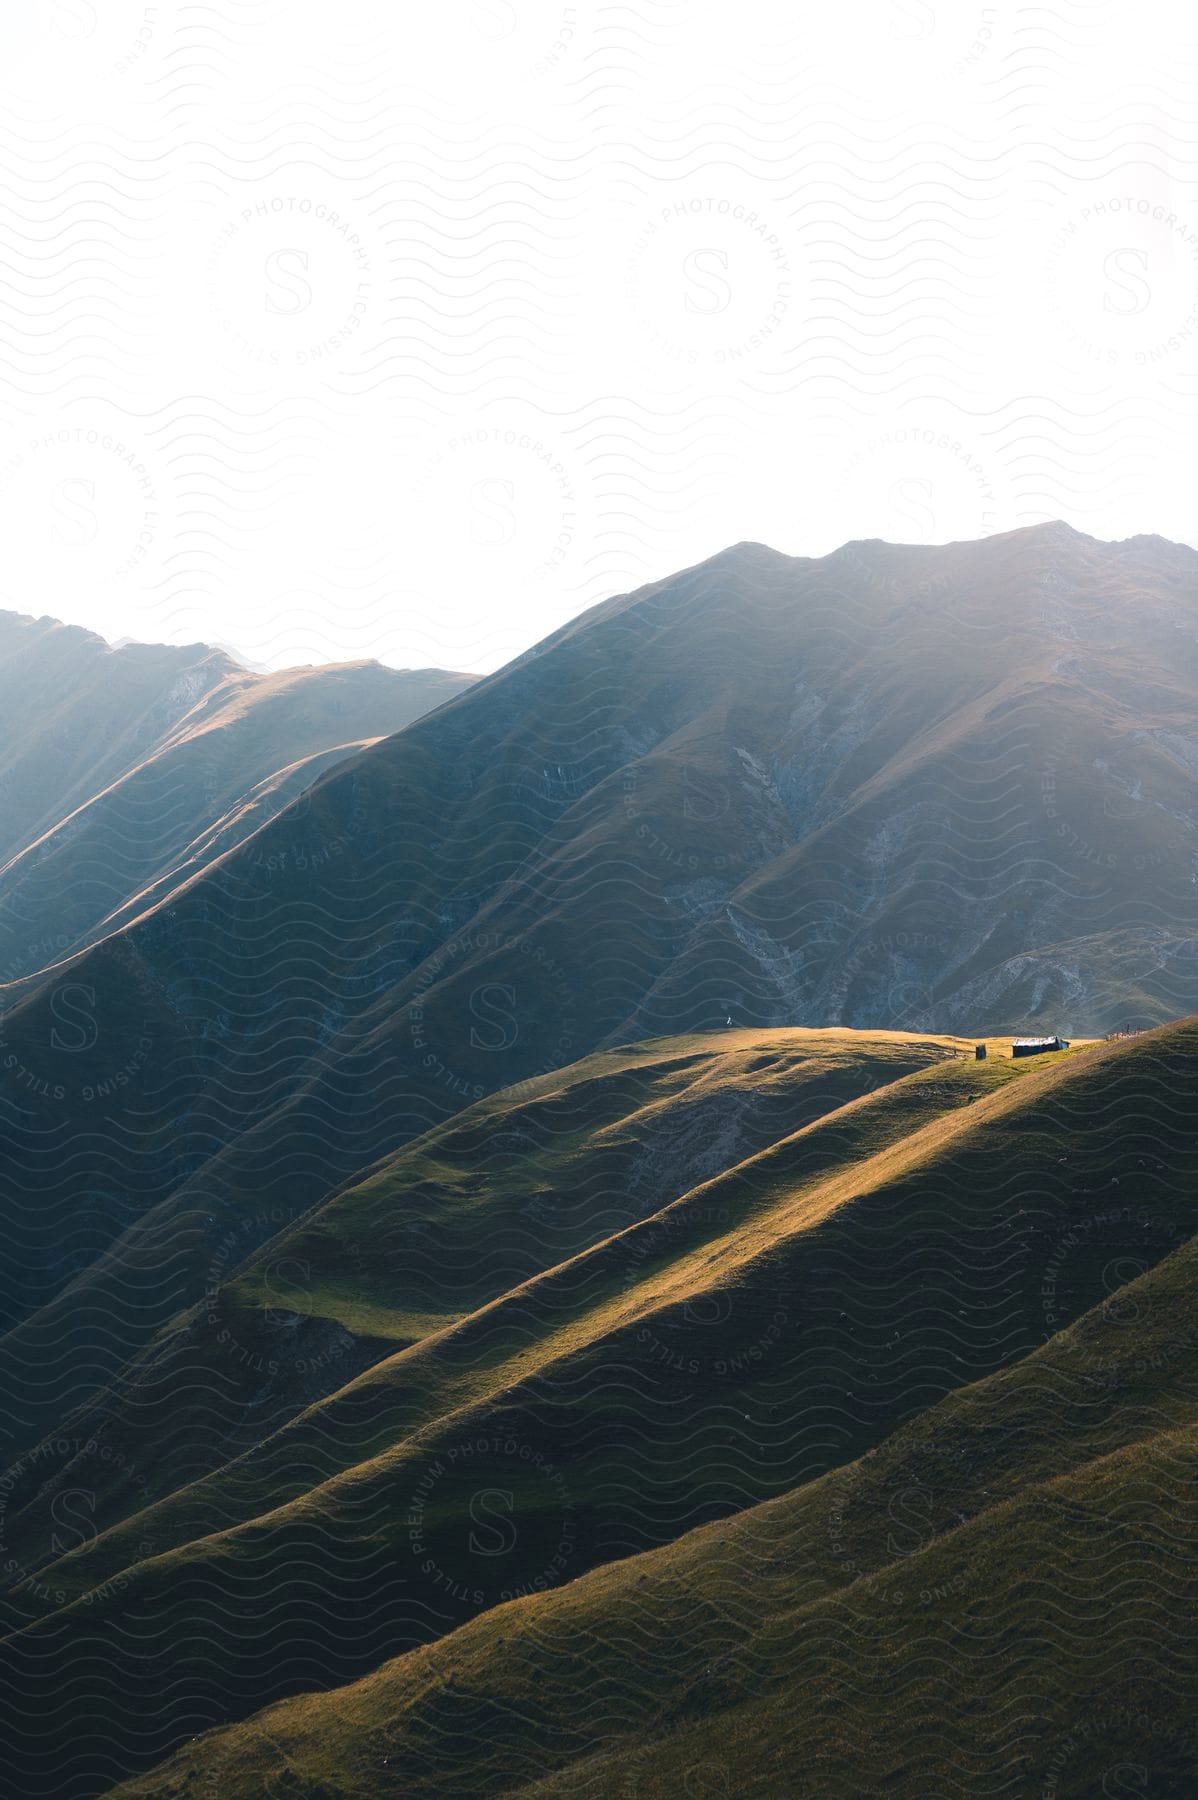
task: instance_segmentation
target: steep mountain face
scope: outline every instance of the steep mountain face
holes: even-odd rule
[[[224,653],[202,645],[182,647],[129,645],[115,651],[93,633],[48,619],[0,611],[0,696],[5,724],[0,759],[0,857],[4,862],[157,749],[202,698],[234,673],[237,665]]]
[[[67,966],[3,1017],[0,1064],[10,1251],[0,1289],[7,1334],[0,1355],[10,1445],[28,1444],[109,1380],[155,1331],[200,1295],[227,1242],[242,1260],[360,1170],[480,1096],[637,1037],[738,1025],[851,1024],[971,1031],[1043,1027],[1076,1036],[1178,1015],[1198,1005],[1194,698],[1198,695],[1198,554],[1151,537],[1105,545],[1057,525],[934,550],[859,543],[816,562],[745,545],[685,574],[602,606],[441,710],[337,767],[237,849]]]
[[[680,1772],[734,1764],[736,1792],[1037,1792],[1043,1767],[1063,1794],[1082,1796],[1125,1751],[1153,1748],[1160,1792],[1184,1794],[1185,1744],[1136,1736],[1147,1702],[1193,1695],[1195,1336],[1198,1021],[1022,1062],[996,1040],[980,1063],[969,1040],[855,1032],[742,1031],[615,1049],[483,1101],[382,1163],[213,1285],[89,1411],[68,1420],[5,1480],[0,1717],[7,1766],[28,1792],[350,1796],[568,1792],[678,1794]],[[184,1445],[187,1417],[199,1420],[207,1468]],[[1075,1731],[1086,1741],[1068,1766],[1053,1761]]]
[[[331,765],[460,693],[472,678],[439,671],[393,671],[372,663],[292,670],[275,676],[249,672],[222,651],[203,646],[108,645],[92,633],[51,620],[0,612],[0,714],[4,721],[0,759],[0,989],[8,989],[8,1004],[39,971],[146,910],[269,819]]]

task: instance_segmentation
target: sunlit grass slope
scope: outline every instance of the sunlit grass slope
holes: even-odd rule
[[[281,1696],[351,1681],[430,1638],[443,1640],[433,1666],[446,1671],[455,1627],[518,1596],[559,1587],[572,1596],[586,1570],[692,1537],[696,1527],[820,1485],[962,1397],[970,1383],[1016,1379],[1082,1313],[1110,1320],[1126,1284],[1182,1247],[1193,1229],[1198,1156],[1191,1098],[1198,1035],[1191,1024],[1041,1062],[973,1062],[972,1047],[940,1039],[924,1062],[739,1158],[664,1206],[610,1232],[381,1360],[200,1480],[154,1500],[42,1568],[15,1593],[14,1633],[0,1657],[8,1700],[26,1725],[30,1763],[85,1792],[90,1771],[149,1763],[204,1726],[247,1714]],[[370,1318],[437,1319],[448,1298],[398,1266],[374,1286]],[[726,1042],[728,1082],[774,1071],[780,1093],[804,1068],[777,1033],[767,1045],[736,1033]],[[341,1196],[340,1238],[385,1255],[379,1169]],[[592,1688],[575,1691],[570,1720],[530,1739],[591,1757],[606,1747],[587,1724]],[[1067,1465],[1072,1421],[1058,1394],[1041,1422]],[[883,1535],[910,1548],[922,1505],[901,1500]],[[877,1570],[887,1558],[869,1525],[858,1547],[830,1559]],[[638,1055],[654,1068],[696,1054],[688,1044],[643,1046]],[[633,1111],[595,1131],[596,1143],[628,1133]],[[1015,1457],[1012,1493],[1043,1464]],[[518,1204],[501,1184],[493,1200],[498,1220]],[[244,1308],[261,1300],[241,1278],[232,1302]],[[318,1304],[341,1308],[346,1288],[336,1281]],[[734,1689],[726,1708],[757,1703],[755,1690]],[[616,1073],[596,1058],[587,1077],[601,1085]],[[442,1791],[473,1792],[451,1767]],[[985,1494],[955,1511],[984,1510]]]
[[[1198,1262],[1190,1246],[1129,1288],[1125,1304],[1140,1309],[1132,1329],[1102,1307],[1015,1369],[942,1401],[873,1454],[790,1495],[690,1533],[665,1549],[603,1567],[556,1591],[510,1602],[349,1688],[290,1701],[188,1746],[160,1773],[116,1790],[130,1800],[167,1800],[213,1783],[235,1800],[275,1791],[322,1800],[374,1795],[676,1796],[711,1792],[839,1796],[1016,1793],[1097,1796],[1126,1791],[1181,1798],[1194,1793],[1198,1512],[1198,1376],[1192,1324]],[[1111,1387],[1097,1372],[1131,1359],[1126,1386]],[[1139,1786],[1110,1786],[1117,1770]]]
[[[1125,1791],[1179,1797],[1195,1792],[1198,1568],[1198,1247],[1185,1238],[1162,1260],[1133,1277],[1131,1256],[1115,1256],[1128,1279],[1015,1363],[924,1408],[870,1452],[778,1497],[682,1535],[671,1544],[489,1609],[439,1642],[400,1657],[352,1687],[295,1699],[187,1746],[161,1771],[118,1792],[162,1800],[214,1783],[236,1800],[266,1791],[331,1800],[367,1795],[672,1796],[721,1792],[842,1796],[1013,1793],[1095,1796]],[[1078,1081],[1100,1111],[1114,1100],[1147,1168],[1147,1120],[1174,1114],[1181,1134],[1156,1139],[1194,1210],[1193,1120],[1184,1110],[1198,1061],[1198,1032],[1190,1026],[1090,1059],[1051,1080],[1059,1103]],[[1128,1207],[1091,1209],[1091,1250],[1108,1210],[1147,1230],[1159,1192],[1143,1182]],[[1042,1096],[1024,1084],[989,1105],[1034,1130]],[[1077,1131],[1060,1135],[1056,1154],[1090,1165]]]
[[[202,1304],[177,1318],[120,1376],[119,1404],[108,1389],[74,1418],[73,1431],[104,1445],[107,1459],[51,1460],[60,1480],[85,1479],[98,1527],[179,1487],[268,1436],[285,1420],[384,1357],[429,1335],[679,1198],[696,1185],[865,1094],[878,1093],[906,1076],[960,1059],[957,1041],[878,1033],[788,1030],[734,1032],[624,1047],[484,1100],[396,1152],[290,1230],[280,1209],[273,1238],[241,1274],[237,1227],[219,1244]],[[8,1499],[6,1540],[23,1565],[43,1559],[55,1528],[38,1475],[45,1462],[34,1457]],[[937,1105],[947,1089],[920,1090],[918,1105]],[[1004,1079],[1000,1064],[970,1083]],[[261,1231],[261,1207],[254,1206],[245,1225]],[[824,1154],[844,1154],[839,1135]]]

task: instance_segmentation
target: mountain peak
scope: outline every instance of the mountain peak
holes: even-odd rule
[[[1080,531],[1064,520],[1058,518],[1019,528],[1000,535],[1014,537],[1023,536],[1048,542],[1071,543],[1087,542],[1091,543],[1104,541]]]

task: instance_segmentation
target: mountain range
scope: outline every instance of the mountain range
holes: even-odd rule
[[[1188,1526],[1195,1066],[1198,995],[1198,552],[1152,536],[1106,544],[1056,524],[938,548],[862,542],[813,560],[746,545],[589,612],[492,677],[350,667],[255,675],[216,650],[119,649],[48,621],[0,620],[0,687],[17,709],[3,767],[0,1143],[8,1253],[0,1278],[2,1732],[30,1790],[74,1794],[699,1793],[828,1791],[962,1792],[973,1756],[996,1792],[1033,1779],[1076,1731],[1053,1792],[1100,1791],[1104,1673],[1133,1709],[1193,1678],[1178,1628],[1191,1571],[1168,1546]],[[1091,1517],[1144,1522],[1164,1491],[1168,1526],[1140,1553],[1109,1529],[1131,1625],[1092,1639],[1075,1624],[1102,1598]],[[972,1742],[1010,1641],[1034,1643],[989,1738]],[[1154,1744],[1161,1793],[1183,1792],[1195,1757]],[[1015,1032],[1061,1033],[1071,1048],[1023,1063],[1009,1054]]]
[[[473,677],[435,670],[395,671],[372,662],[295,669],[276,676],[250,672],[225,652],[200,645],[178,648],[128,643],[112,648],[93,632],[0,611],[0,704],[5,722],[0,766],[0,988],[8,989],[145,912],[255,831],[337,760],[398,729],[470,686]]]

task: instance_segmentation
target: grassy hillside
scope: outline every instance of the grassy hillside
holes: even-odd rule
[[[864,1094],[960,1056],[955,1040],[913,1039],[894,1034],[790,1031],[724,1034],[605,1052],[474,1106],[389,1158],[315,1213],[287,1229],[283,1209],[271,1220],[276,1233],[243,1271],[235,1234],[217,1249],[201,1304],[172,1322],[120,1377],[119,1432],[108,1390],[72,1419],[72,1431],[111,1450],[106,1462],[84,1456],[92,1522],[104,1525],[122,1507],[180,1487],[384,1356],[446,1326],[536,1274],[669,1204],[698,1182]],[[44,1502],[25,1508],[26,1491],[39,1491],[32,1456],[28,1478],[8,1496],[6,1541],[23,1563],[42,1560],[54,1526]],[[59,1480],[71,1480],[72,1461],[54,1458]],[[147,1472],[131,1495],[126,1474],[131,1467]],[[69,1319],[65,1319],[62,1351],[69,1355]]]
[[[1145,538],[1114,546],[1052,527],[930,549],[863,544],[814,562],[747,546],[593,611],[495,677],[320,779],[305,798],[65,971],[58,992],[31,995],[0,1023],[0,1125],[10,1255],[0,1277],[0,1429],[14,1454],[105,1385],[172,1316],[194,1304],[230,1233],[243,1258],[365,1168],[473,1101],[603,1048],[641,1037],[812,1023],[933,1030],[1059,1028],[1076,1037],[1127,1021],[1148,1024],[1196,1006],[1193,779],[1195,552]],[[84,992],[93,1027],[77,1022]]]
[[[162,1800],[215,1783],[235,1800],[270,1791],[330,1800],[375,1794],[646,1795],[722,1792],[848,1796],[872,1793],[1192,1794],[1198,1753],[1192,1727],[1198,1668],[1192,1628],[1198,1524],[1198,1381],[1192,1317],[1198,1262],[1191,1244],[1129,1288],[1120,1320],[1101,1307],[1013,1369],[940,1402],[870,1455],[792,1494],[688,1534],[667,1548],[594,1571],[558,1591],[512,1601],[348,1689],[288,1701],[239,1727],[193,1742],[160,1772],[113,1791]],[[1129,1369],[1119,1385],[1094,1378],[1113,1363]]]
[[[85,1429],[124,1482],[97,1480],[90,1530],[67,1539],[53,1499],[80,1492],[86,1460],[43,1496],[56,1531],[19,1573],[1,1649],[6,1729],[19,1767],[77,1793],[156,1759],[207,1725],[378,1671],[372,1684],[287,1710],[269,1780],[294,1793],[495,1792],[551,1776],[561,1762],[598,1791],[680,1792],[671,1738],[728,1715],[725,1749],[759,1783],[754,1792],[840,1746],[859,1773],[897,1753],[881,1716],[871,1739],[844,1691],[844,1632],[858,1630],[876,1662],[863,1657],[862,1692],[884,1694],[895,1684],[896,1632],[919,1633],[933,1614],[891,1599],[868,1613],[888,1560],[933,1557],[918,1591],[961,1578],[935,1559],[1006,1504],[1028,1507],[1003,1561],[1017,1567],[1031,1535],[1052,1545],[1043,1580],[1089,1579],[1076,1534],[1108,1477],[1088,1465],[1144,1440],[1146,1457],[1109,1504],[1148,1520],[1143,1480],[1165,1480],[1188,1414],[1179,1357],[1158,1369],[1149,1339],[1173,1342],[1187,1294],[1198,1144],[1191,1105],[1198,1026],[1026,1063],[973,1061],[971,1043],[856,1045],[873,1075],[838,1105],[849,1043],[735,1034],[722,1045],[647,1045],[487,1104],[375,1172],[235,1276],[213,1312],[218,1329],[287,1330],[283,1270],[292,1268],[294,1317],[327,1318],[384,1352],[338,1388],[198,1477],[165,1493],[129,1472],[142,1466],[136,1386]],[[770,1142],[726,1148],[723,1168],[553,1265],[524,1274],[518,1185],[471,1179],[469,1158],[505,1130],[530,1131],[525,1206],[589,1171],[578,1127],[590,1119],[596,1197],[618,1198],[662,1107],[674,1122],[654,1141],[652,1180],[721,1085],[763,1088]],[[183,1754],[222,1793],[254,1789],[273,1756],[276,1716]],[[423,1267],[388,1226],[444,1218],[446,1237]],[[980,1572],[979,1683],[1004,1667]],[[1157,1605],[1162,1548],[1153,1522],[1134,1604]],[[810,1738],[787,1739],[795,1681],[817,1686]],[[951,1745],[906,1780],[951,1790]],[[1056,1539],[1056,1491],[1038,1488],[1071,1471],[1081,1483]],[[894,1458],[915,1457],[921,1480],[869,1482]],[[598,1597],[659,1579],[646,1608]],[[792,1629],[803,1608],[838,1605],[810,1635]],[[895,1732],[910,1726],[911,1696],[892,1693]],[[791,1096],[811,1121],[777,1134]],[[779,1760],[747,1768],[752,1745],[768,1741]],[[480,1280],[518,1284],[478,1306]],[[776,1705],[776,1729],[741,1712]]]

